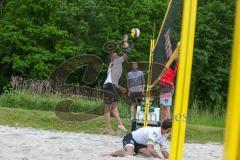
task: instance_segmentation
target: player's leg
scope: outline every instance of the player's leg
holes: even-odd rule
[[[131,107],[130,105],[131,109],[131,120],[132,124],[131,127],[131,131],[135,131],[137,129],[136,118],[136,114],[137,104],[140,104],[142,100],[142,93],[131,93],[130,95],[131,103]]]
[[[128,156],[132,156],[134,153],[134,148],[130,146],[125,147],[124,149],[113,152],[107,155],[111,156],[120,157]]]
[[[151,157],[152,155],[150,151],[146,148],[141,148],[143,149],[139,149],[138,152],[140,154],[145,157]]]
[[[117,121],[118,125],[123,125],[122,122],[121,118],[120,118],[117,106],[117,104],[115,101],[111,106],[111,111]]]
[[[135,93],[130,93],[130,107],[131,115],[131,119],[132,121],[135,117],[135,112],[136,102],[136,98]]]
[[[160,97],[161,113],[161,123],[165,120],[169,118],[171,118],[170,107],[171,109],[172,103],[172,98],[173,94],[171,89],[166,87],[163,87],[161,92],[160,93]]]
[[[161,123],[168,118],[168,109],[169,107],[162,105],[161,106]]]
[[[112,104],[111,107],[111,111],[116,120],[118,124],[118,128],[124,131],[127,131],[125,127],[123,125],[121,118],[120,118],[117,106],[118,99],[118,95],[116,87],[113,85],[111,87],[112,96],[111,94],[111,100]]]
[[[148,148],[146,145],[140,144],[135,144],[135,150],[136,154],[139,154],[145,157],[149,157],[153,156],[152,152],[153,151],[151,150],[155,148]]]
[[[110,87],[107,83],[106,86],[105,84],[103,88],[104,90],[104,102],[105,106],[104,111],[105,109],[104,114],[106,125],[106,130],[109,134],[113,134],[113,129],[112,131],[111,124],[110,115],[112,103],[112,99],[113,93],[112,95],[111,85]]]
[[[131,111],[131,131],[135,131],[137,127],[136,122],[136,117],[135,119],[136,115],[136,103],[134,102],[132,102],[130,107]]]
[[[103,156],[118,156],[122,157],[130,155],[133,155],[134,153],[134,144],[135,144],[131,133],[128,133],[130,134],[125,135],[122,141],[123,147],[123,149],[115,151],[115,152],[108,153],[106,154],[100,154]]]
[[[110,134],[114,133],[113,132],[112,128],[111,127],[110,113],[111,107],[112,104],[105,104],[105,111],[104,115],[106,124],[106,131]]]
[[[131,131],[135,131],[137,127],[136,120],[135,115],[136,117],[136,104],[135,103],[131,103],[131,107],[130,105],[131,109]]]
[[[122,141],[123,147],[124,150],[126,155],[133,155],[134,154],[135,144],[134,139],[133,141],[132,133],[128,133],[130,134],[125,135]]]
[[[128,131],[127,130],[123,125],[121,118],[120,118],[117,106],[117,103],[113,103],[111,107],[111,111],[117,121],[118,125],[118,128],[124,131]]]
[[[131,120],[134,120],[135,118],[135,113],[136,103],[135,102],[131,102],[130,108],[131,110]]]

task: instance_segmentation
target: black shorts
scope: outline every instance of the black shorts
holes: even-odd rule
[[[160,86],[160,94],[163,93],[174,93],[174,89],[171,88],[166,86]]]
[[[114,84],[110,83],[106,83],[106,85],[105,83],[103,87],[104,93],[104,103],[109,104],[110,104],[114,103],[118,101],[117,97],[118,93],[117,95],[117,90]]]
[[[130,102],[133,103],[141,103],[142,99],[143,96],[141,92],[136,92],[138,93],[130,93]]]
[[[122,143],[123,141],[123,148],[128,147],[126,146],[130,146],[134,147],[134,151],[136,154],[140,152],[138,151],[143,148],[146,148],[147,146],[142,144],[138,144],[137,141],[136,143],[132,136],[132,133],[130,133],[125,136],[124,137]]]

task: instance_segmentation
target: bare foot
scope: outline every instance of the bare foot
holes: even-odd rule
[[[114,135],[114,131],[110,128],[106,128],[105,131],[106,129],[107,134]]]
[[[123,131],[125,132],[129,131],[122,125],[118,125],[118,128]]]

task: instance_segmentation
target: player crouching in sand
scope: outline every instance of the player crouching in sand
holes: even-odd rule
[[[171,131],[172,125],[172,121],[171,119],[167,119],[165,120],[164,120],[161,127],[149,127],[141,128],[126,135],[123,139],[123,149],[118,151],[107,154],[103,154],[103,156],[118,156],[122,157],[127,156],[132,156],[134,153],[143,155],[144,156],[149,157],[153,156],[153,157],[161,159],[162,158],[157,152],[154,147],[154,145],[159,144],[160,146],[161,152],[165,159],[169,159],[169,154],[166,149],[165,144],[167,140],[167,137]]]

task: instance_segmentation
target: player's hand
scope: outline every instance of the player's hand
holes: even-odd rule
[[[128,48],[129,48],[128,40],[128,36],[129,35],[125,34],[123,40],[123,48],[127,49]]]
[[[121,92],[124,93],[127,91],[126,88],[123,87],[119,85],[119,87],[118,87]]]
[[[125,93],[127,91],[126,88],[123,87],[120,89],[122,93]]]
[[[129,41],[128,40],[128,36],[129,35],[125,34],[123,40],[125,42]]]

